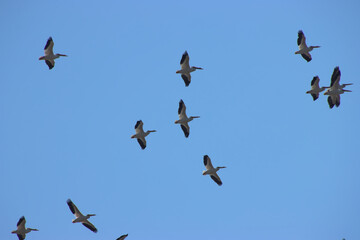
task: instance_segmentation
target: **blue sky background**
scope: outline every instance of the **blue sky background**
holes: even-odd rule
[[[0,239],[18,239],[11,233],[22,214],[27,218],[27,226],[41,230],[27,235],[28,240],[115,239],[126,232],[131,240],[144,239],[175,240],[179,239],[316,240],[360,239],[360,141],[360,114],[359,1],[121,1],[0,1],[1,48],[0,63]],[[319,74],[321,86],[328,86],[334,66],[340,66],[342,83],[355,83],[347,88],[354,92],[342,95],[340,108],[329,109],[326,96],[321,95],[315,103],[307,93],[312,77]],[[71,223],[73,216],[65,203],[70,197],[83,213],[97,213],[90,221],[100,230],[96,235],[81,225]],[[175,74],[184,50],[189,52],[191,64],[205,69],[194,73],[190,86],[186,88],[179,74]],[[186,140],[179,126],[175,124],[179,99],[184,99],[188,115],[202,116],[190,123],[190,137]],[[57,58],[55,68],[51,70],[39,59],[49,35],[55,40],[54,53],[69,54],[68,58]],[[204,154],[209,154],[215,166],[228,166],[219,172],[224,184],[220,188],[207,176],[202,176]],[[313,59],[309,64],[297,54],[297,32],[300,28],[305,32],[308,45],[322,46],[312,52]],[[143,119],[145,129],[157,129],[147,138],[148,146],[143,152],[136,141],[130,138],[138,119]]]

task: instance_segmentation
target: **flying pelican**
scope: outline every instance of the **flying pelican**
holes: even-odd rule
[[[136,134],[131,136],[131,138],[137,138],[137,140],[143,150],[144,149],[146,148],[146,142],[145,137],[149,135],[152,132],[156,132],[156,130],[149,130],[146,132],[143,131],[143,124],[142,120],[138,120],[135,126],[135,128]]]
[[[298,37],[297,42],[299,49],[299,51],[296,51],[295,54],[301,54],[302,57],[308,62],[309,62],[313,59],[312,58],[309,52],[313,50],[314,48],[318,48],[321,46],[313,46],[307,47],[306,43],[306,39],[304,34],[301,30],[299,31],[298,32]]]
[[[126,235],[123,235],[116,239],[117,240],[124,240],[128,235],[129,234],[124,234]]]
[[[95,214],[88,214],[85,216],[81,213],[73,202],[69,199],[68,198],[67,203],[72,213],[75,215],[76,219],[73,219],[72,222],[73,223],[81,222],[83,225],[95,233],[98,231],[94,225],[87,220],[92,216],[95,216]]]
[[[16,234],[18,235],[19,240],[24,240],[26,236],[26,234],[32,231],[40,231],[37,229],[27,228],[25,227],[26,221],[24,216],[22,216],[19,220],[17,224],[17,230],[12,231],[11,233]]]
[[[208,155],[204,155],[204,164],[207,170],[205,170],[203,171],[203,175],[210,175],[210,176],[220,187],[222,184],[222,182],[220,178],[217,174],[216,172],[220,169],[222,168],[226,168],[225,166],[223,167],[218,167],[214,168]]]
[[[52,37],[48,37],[50,38],[48,39],[44,49],[45,56],[42,56],[38,59],[41,60],[45,60],[46,64],[48,65],[49,69],[52,69],[54,67],[55,63],[55,61],[53,61],[61,56],[67,56],[67,55],[56,53],[58,54],[54,54],[53,52],[53,48],[54,44]]]
[[[334,106],[339,107],[340,103],[340,95],[344,93],[345,92],[352,92],[349,90],[344,89],[346,86],[354,84],[352,83],[339,85],[341,74],[339,67],[335,67],[331,78],[331,83],[330,88],[325,91],[324,95],[328,95],[328,103],[330,108],[333,108]]]
[[[314,101],[318,99],[319,95],[319,93],[323,91],[327,88],[329,87],[321,87],[320,89],[319,84],[319,82],[320,80],[318,76],[316,76],[314,77],[313,78],[311,82],[311,90],[310,90],[305,93],[310,94],[311,94],[311,97],[312,95]]]
[[[184,133],[186,138],[189,136],[190,126],[189,128],[188,122],[189,122],[196,118],[199,118],[199,116],[191,116],[188,118],[186,114],[186,107],[182,99],[181,99],[179,103],[178,113],[179,117],[179,120],[177,120],[176,119],[175,124],[180,124],[181,127]]]
[[[191,81],[191,77],[190,73],[195,71],[198,69],[202,70],[204,68],[199,67],[195,67],[195,66],[190,67],[189,62],[189,56],[187,52],[188,51],[185,51],[182,56],[180,63],[182,69],[175,72],[181,74],[182,79],[184,80],[186,88],[189,85]]]

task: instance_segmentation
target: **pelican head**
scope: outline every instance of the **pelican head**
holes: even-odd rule
[[[87,214],[86,216],[89,218],[93,216],[96,216],[96,214]]]
[[[191,120],[196,118],[200,118],[200,116],[191,116],[190,118]]]
[[[206,171],[204,170],[203,169],[202,175],[206,175]]]
[[[63,54],[62,54],[56,53],[58,54],[54,54],[59,57],[62,56],[67,57],[67,55]]]
[[[227,168],[224,166],[220,167],[215,168],[218,170],[222,168]]]
[[[156,132],[156,130],[148,130],[147,133]]]
[[[28,230],[33,231],[40,231],[37,229],[27,228]]]
[[[179,123],[179,120],[175,120],[174,124],[175,122],[175,124]]]
[[[41,56],[40,58],[39,56],[39,60],[45,60],[45,56]]]
[[[315,48],[320,48],[320,46],[311,46],[309,47],[311,50]]]
[[[181,70],[179,70],[175,72],[178,74],[181,73]]]
[[[330,95],[330,89],[327,89],[324,93],[324,95]]]
[[[10,233],[16,234],[18,232],[15,230]]]
[[[137,135],[132,135],[131,137],[132,139],[137,137],[135,136]]]

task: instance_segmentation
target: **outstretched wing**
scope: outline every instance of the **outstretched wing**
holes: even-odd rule
[[[312,59],[312,57],[310,53],[308,52],[301,54],[301,56],[308,62],[310,62]]]
[[[137,121],[137,122],[135,126],[135,129],[136,133],[144,132],[143,131],[143,124],[142,120],[141,120]]]
[[[53,49],[54,43],[52,37],[49,37],[46,44],[44,48],[45,55],[53,55]]]
[[[190,73],[188,74],[181,74],[181,76],[184,81],[186,87],[188,87],[191,81],[191,77]]]
[[[117,240],[124,240],[128,235],[129,234],[124,234],[126,235],[123,235],[116,239]]]
[[[304,49],[302,48],[307,48],[305,35],[304,34],[301,29],[299,32],[298,30],[298,35],[297,44],[299,48],[299,50]]]
[[[210,159],[208,155],[204,155],[203,160],[204,160],[204,164],[207,170],[212,169],[213,169],[213,166]]]
[[[220,178],[217,174],[218,173],[214,173],[209,176],[220,186],[222,185],[222,182]]]
[[[45,60],[45,62],[49,68],[50,71],[54,66],[55,64],[55,61],[52,59],[50,60]]]
[[[186,50],[183,54],[180,62],[181,68],[182,69],[186,68],[190,68],[189,63],[189,56]]]
[[[94,225],[87,220],[81,224],[83,224],[83,225],[95,233],[97,233],[97,231],[98,231]]]
[[[182,123],[184,124],[180,124],[181,128],[183,131],[186,138],[188,138],[189,134],[190,128],[188,124],[189,123]]]
[[[76,217],[78,217],[82,215],[81,213],[76,206],[71,200],[72,199],[68,199],[67,202],[67,206],[68,204],[69,208],[71,211],[75,216]]]
[[[313,97],[313,101],[317,100],[319,96],[318,92],[317,94],[313,93],[310,95]]]
[[[143,150],[146,148],[146,142],[145,138],[137,138],[137,140],[139,144]]]
[[[186,116],[186,107],[182,99],[181,99],[179,103],[178,114],[180,119],[181,118],[183,117]]]
[[[335,84],[339,85],[341,74],[341,72],[338,66],[336,68],[335,66],[331,79],[331,86],[330,84],[331,88],[334,84],[337,85]]]
[[[24,240],[26,236],[25,234],[21,235],[23,234],[17,234],[19,240]]]

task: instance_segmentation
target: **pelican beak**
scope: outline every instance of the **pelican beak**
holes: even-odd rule
[[[180,70],[179,70],[177,71],[176,72],[176,73],[180,73]]]

